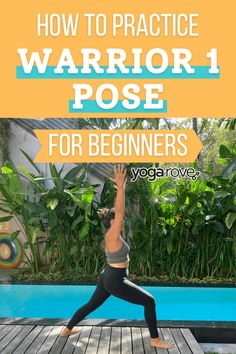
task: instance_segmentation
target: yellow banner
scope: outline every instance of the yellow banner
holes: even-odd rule
[[[41,143],[41,148],[34,161],[37,162],[79,162],[84,163],[101,162],[99,163],[121,162],[125,163],[132,162],[194,162],[202,148],[202,144],[194,130],[186,130],[181,130],[35,130],[34,132]]]

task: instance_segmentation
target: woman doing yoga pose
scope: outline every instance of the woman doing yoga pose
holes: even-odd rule
[[[115,208],[101,210],[99,214],[103,216],[103,223],[106,229],[104,240],[105,242],[105,250],[107,261],[107,265],[101,272],[97,282],[97,286],[93,294],[88,303],[79,308],[62,331],[60,336],[67,336],[78,333],[80,331],[71,329],[75,326],[90,313],[100,306],[112,295],[132,303],[144,306],[144,314],[150,334],[150,342],[151,346],[162,348],[173,348],[174,344],[166,342],[159,337],[158,331],[156,325],[156,317],[155,300],[152,295],[140,287],[128,280],[128,275],[129,255],[130,247],[120,235],[123,227],[123,223],[125,207],[124,198],[125,200],[126,172],[123,166],[118,165],[118,167],[114,167],[114,178],[109,178],[116,184],[117,190]]]

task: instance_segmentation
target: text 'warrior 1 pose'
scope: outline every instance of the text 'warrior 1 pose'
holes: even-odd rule
[[[155,300],[152,295],[127,279],[128,275],[129,253],[130,247],[120,235],[123,227],[124,214],[125,205],[124,201],[125,197],[125,188],[127,180],[124,166],[118,166],[114,168],[114,178],[109,178],[116,184],[117,190],[117,194],[115,204],[115,208],[109,209],[101,209],[99,214],[103,216],[103,223],[106,229],[104,238],[105,244],[105,251],[107,259],[107,265],[101,272],[97,282],[97,286],[90,300],[83,306],[77,310],[65,328],[61,331],[61,336],[67,336],[78,333],[78,330],[71,329],[89,314],[100,306],[112,295],[132,303],[144,306],[144,314],[151,337],[150,342],[151,346],[162,348],[173,348],[174,344],[166,342],[159,338],[158,331],[156,325],[156,317]]]

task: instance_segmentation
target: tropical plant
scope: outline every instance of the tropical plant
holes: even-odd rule
[[[34,217],[35,209],[35,204],[28,199],[25,199],[23,195],[24,188],[17,172],[14,166],[8,160],[1,169],[0,176],[0,191],[1,195],[0,204],[0,210],[5,213],[5,216],[0,219],[0,222],[10,221],[15,215],[22,226],[26,239],[24,245],[24,249],[28,248],[31,250],[29,257],[26,252],[25,254],[28,264],[31,268],[34,273],[37,272],[41,263],[40,256],[37,246],[36,242],[36,238],[38,231],[38,227],[32,224],[31,223],[32,217]],[[12,233],[13,240],[19,235],[19,231]]]
[[[45,177],[27,154],[22,151],[27,159],[35,169],[35,174],[29,172],[20,165],[17,170],[11,162],[6,162],[1,169],[0,178],[0,190],[3,196],[0,205],[1,210],[8,214],[6,217],[10,220],[15,214],[25,231],[26,241],[23,246],[30,249],[30,256],[26,255],[28,264],[34,273],[38,271],[40,266],[42,266],[41,253],[38,245],[43,242],[45,245],[43,255],[49,256],[49,263],[52,269],[66,269],[76,265],[81,258],[83,253],[83,244],[84,240],[99,221],[91,218],[92,208],[92,202],[95,191],[96,185],[91,185],[88,181],[86,166],[75,166],[62,178],[63,167],[58,172],[54,164],[49,164],[51,176]],[[51,188],[47,188],[45,184],[45,180],[52,180],[55,185]],[[28,182],[25,186],[19,176],[26,178]],[[43,230],[46,234],[42,235]],[[14,237],[18,237],[15,233]]]
[[[128,181],[126,193],[126,211],[124,236],[128,238],[131,245],[131,256],[130,273],[139,276],[166,276],[170,279],[189,278],[210,279],[235,277],[236,233],[236,157],[235,144],[220,146],[217,162],[222,172],[212,176],[212,166],[202,170],[202,177],[197,180],[161,178],[149,183],[146,178],[140,178],[135,183]],[[89,274],[94,277],[105,263],[101,242],[103,238],[103,230],[97,215],[97,208],[114,206],[115,188],[107,178],[98,202],[95,197],[97,185],[92,185],[88,178],[87,165],[77,165],[65,174],[53,164],[49,164],[50,176],[44,176],[28,155],[22,152],[34,169],[35,173],[31,173],[22,167],[15,168],[9,161],[5,163],[0,172],[0,191],[2,195],[0,202],[0,210],[5,212],[4,220],[10,220],[14,214],[22,224],[26,237],[25,248],[31,251],[26,260],[34,274],[43,269],[44,263],[43,255],[47,256],[48,274],[67,274],[74,271],[79,275]],[[45,184],[49,179],[52,184],[50,189]],[[128,165],[128,174],[134,165]],[[197,167],[197,163],[193,163],[190,167]],[[18,237],[18,232],[11,236]],[[23,177],[28,184],[22,182]],[[42,245],[44,251],[42,255],[41,249]],[[145,166],[150,167],[152,163]]]
[[[127,207],[131,225],[130,240],[132,244],[133,260],[131,264],[131,272],[141,275],[146,274],[150,276],[166,274],[173,278],[177,276],[190,278],[217,277],[230,277],[235,276],[236,212],[236,159],[233,152],[229,151],[225,146],[220,146],[220,160],[225,165],[220,175],[210,177],[210,171],[204,171],[209,179],[193,181],[180,178],[176,180],[166,178],[158,179],[153,182],[149,182],[145,179],[140,179],[128,185],[127,194],[128,203]]]

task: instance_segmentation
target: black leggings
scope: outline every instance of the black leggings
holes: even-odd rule
[[[151,338],[158,338],[158,331],[156,325],[156,317],[155,300],[153,296],[143,289],[135,284],[127,280],[128,274],[128,268],[117,268],[107,265],[101,272],[99,278],[97,282],[97,286],[92,296],[88,302],[77,310],[67,325],[67,328],[71,330],[75,325],[100,306],[107,300],[111,294],[117,297],[135,304],[138,304],[144,306],[144,314],[149,330]]]

